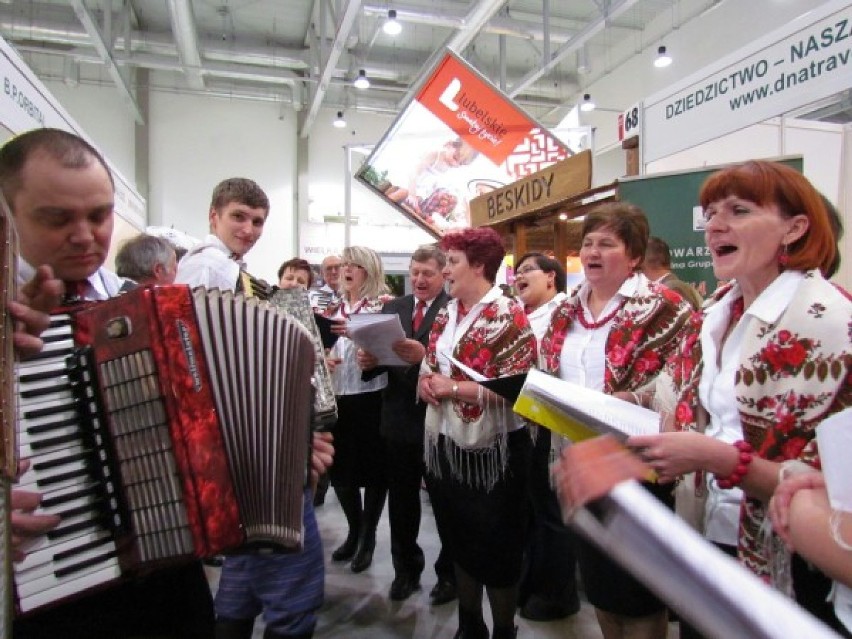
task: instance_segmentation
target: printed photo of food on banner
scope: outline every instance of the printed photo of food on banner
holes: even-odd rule
[[[391,203],[405,215],[437,238],[448,230],[470,226],[468,201],[489,191],[500,188],[573,155],[571,150],[523,111],[466,63],[448,50],[356,174],[356,178]]]

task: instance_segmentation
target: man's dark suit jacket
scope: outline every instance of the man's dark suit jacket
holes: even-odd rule
[[[388,385],[383,393],[381,428],[381,434],[389,440],[416,443],[423,442],[426,402],[416,400],[417,384],[420,369],[419,365],[392,367],[382,367],[363,373],[365,381],[383,372],[388,373]],[[449,301],[450,297],[442,290],[429,307],[417,332],[413,331],[412,324],[415,302],[414,296],[410,294],[390,301],[383,306],[382,313],[396,313],[399,317],[406,337],[416,339],[427,347],[429,334],[436,315]]]

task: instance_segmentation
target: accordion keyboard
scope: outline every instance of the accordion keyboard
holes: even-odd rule
[[[96,415],[87,420],[86,427],[81,428],[87,408],[87,398],[76,392],[82,387],[67,363],[74,350],[70,315],[52,317],[51,325],[43,335],[45,347],[38,357],[19,364],[18,375],[19,394],[18,425],[21,457],[32,461],[29,470],[20,478],[19,485],[23,489],[41,492],[44,498],[38,512],[60,515],[59,526],[33,542],[24,561],[14,566],[19,608],[24,612],[78,591],[115,579],[120,573],[114,529],[122,524],[110,471],[104,463],[105,452],[100,420]]]

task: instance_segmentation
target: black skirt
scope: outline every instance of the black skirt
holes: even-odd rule
[[[576,545],[578,562],[582,579],[589,602],[597,608],[610,613],[632,617],[640,617],[654,614],[666,608],[665,604],[626,571],[578,534],[578,540]],[[642,483],[643,486],[670,508],[673,507],[672,489],[671,485],[661,485]]]
[[[382,390],[364,393],[337,396],[338,418],[332,429],[335,450],[334,461],[328,472],[332,486],[348,487],[387,486],[385,444],[380,434],[380,426],[382,399]]]
[[[474,487],[453,477],[447,459],[439,453],[440,476],[433,478],[435,490],[429,493],[434,508],[445,514],[447,528],[446,543],[451,557],[466,572],[479,582],[487,586],[502,588],[514,585],[520,581],[522,559],[527,537],[529,503],[527,498],[529,467],[532,445],[529,434],[525,428],[510,433],[508,437],[508,466],[502,478],[487,492],[482,488]],[[448,443],[441,435],[438,442],[439,452]]]

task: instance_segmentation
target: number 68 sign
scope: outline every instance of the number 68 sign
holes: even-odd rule
[[[637,103],[629,109],[618,115],[618,140],[621,141],[638,135],[640,131],[641,105]]]

